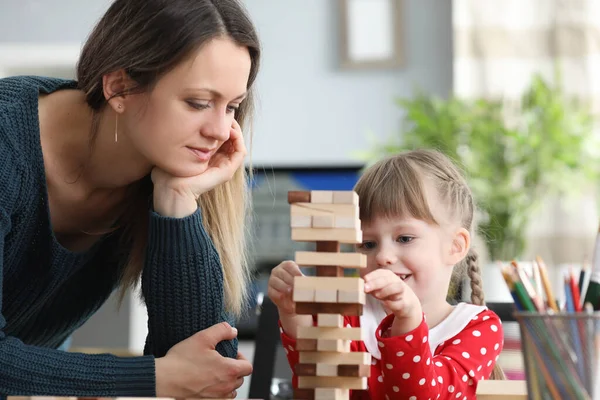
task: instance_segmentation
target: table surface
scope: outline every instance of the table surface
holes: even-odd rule
[[[477,392],[477,400],[527,400],[527,389],[525,381],[515,381],[506,380],[502,381],[483,381],[479,382]],[[32,396],[28,397],[20,396],[8,396],[8,400],[78,400],[78,397],[60,397]],[[146,400],[149,398],[136,398],[128,397],[126,398],[115,398],[113,399],[126,400]],[[86,398],[86,400],[107,400],[110,398]],[[262,400],[260,399],[245,399],[248,400]]]

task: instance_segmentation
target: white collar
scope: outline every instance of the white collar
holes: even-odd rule
[[[429,343],[432,355],[438,345],[455,336],[461,332],[470,322],[477,315],[488,308],[485,306],[479,306],[462,302],[454,306],[450,314],[436,326],[429,330]],[[367,294],[363,313],[360,317],[361,330],[363,328],[364,337],[363,341],[368,351],[374,358],[381,359],[381,354],[377,342],[375,332],[378,327],[387,314],[386,314],[381,302]]]
[[[382,321],[387,315],[380,301],[376,299],[371,295],[367,293],[365,304],[363,308],[363,313],[360,317],[360,324],[363,334],[364,339],[363,341],[368,351],[374,358],[381,359],[381,355],[375,334],[376,330]]]

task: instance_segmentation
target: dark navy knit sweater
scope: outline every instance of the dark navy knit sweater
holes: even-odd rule
[[[125,358],[108,355],[92,355],[69,353],[55,349],[99,308],[117,286],[122,267],[117,254],[118,232],[107,236],[86,252],[76,253],[61,246],[53,234],[50,223],[45,175],[40,139],[38,111],[38,95],[62,89],[75,89],[77,82],[37,77],[0,78],[0,398],[6,395],[124,396],[155,396],[155,357],[163,357],[170,347],[197,332],[219,322],[229,319],[224,311],[223,276],[219,256],[203,226],[200,211],[183,219],[162,217],[149,209],[149,238],[142,280],[142,290],[148,310],[148,336],[144,356]],[[236,357],[238,344],[234,341],[220,343],[216,349],[225,356]]]

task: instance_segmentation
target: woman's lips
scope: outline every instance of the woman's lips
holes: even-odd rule
[[[203,162],[204,162],[208,161],[211,157],[214,151],[209,149],[203,148],[188,147],[186,148],[189,149],[192,154],[198,159]]]

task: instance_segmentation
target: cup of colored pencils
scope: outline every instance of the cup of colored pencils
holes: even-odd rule
[[[530,272],[516,261],[502,267],[502,273],[514,301],[516,311],[514,315],[520,327],[522,345],[529,399],[544,399],[560,400],[565,399],[600,400],[600,330],[600,312],[594,311],[594,305],[582,293],[581,286],[585,286],[585,279],[581,280],[570,270],[564,280],[565,294],[563,304],[559,303],[553,293],[545,264],[540,257],[536,257]]]

